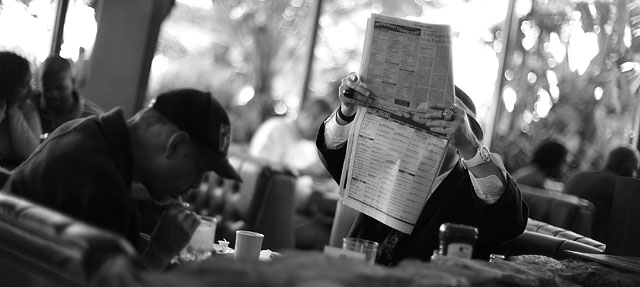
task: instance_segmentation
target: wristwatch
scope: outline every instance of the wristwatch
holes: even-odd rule
[[[477,151],[473,158],[472,158],[468,160],[462,159],[463,164],[468,168],[466,169],[471,168],[490,161],[490,153],[487,147],[485,146],[480,146],[477,150]]]

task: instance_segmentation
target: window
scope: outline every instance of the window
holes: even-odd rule
[[[352,1],[324,0],[318,36],[318,43],[315,49],[315,57],[313,75],[310,89],[318,96],[325,94],[337,95],[337,85],[330,85],[351,72],[358,72],[360,63],[367,18],[373,13],[429,23],[451,25],[453,36],[453,67],[455,83],[472,97],[476,106],[479,121],[483,127],[490,112],[495,89],[499,65],[498,55],[500,51],[500,31],[507,14],[508,1],[408,1]]]
[[[283,115],[296,110],[299,103],[306,58],[308,49],[312,2],[303,0],[279,1],[212,1],[178,0],[162,26],[155,55],[152,64],[148,88],[149,97],[174,88],[189,87],[212,92],[232,116],[234,142],[248,142],[255,129],[265,118],[274,115]]]
[[[609,151],[620,143],[635,143],[638,123],[637,99],[640,68],[636,60],[638,53],[631,48],[630,22],[626,12],[638,14],[640,9],[633,9],[637,4],[620,1],[556,1],[551,5],[543,5],[540,1],[518,0],[515,6],[512,34],[509,38],[502,81],[501,93],[496,119],[493,147],[503,155],[507,168],[514,170],[528,163],[531,152],[540,141],[552,138],[564,144],[571,154],[570,173],[580,170],[603,167],[605,158]]]
[[[19,1],[17,0],[2,0],[0,3],[0,49],[13,51],[29,60],[34,68],[36,67],[49,56],[50,51],[58,1],[44,0]],[[38,77],[33,76],[34,80]]]

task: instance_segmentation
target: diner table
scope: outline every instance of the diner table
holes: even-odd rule
[[[415,260],[406,260],[394,267],[385,267],[347,259],[329,257],[319,252],[299,251],[287,251],[269,261],[242,262],[234,260],[232,256],[215,256],[200,262],[187,262],[163,272],[151,272],[138,270],[127,258],[119,258],[104,267],[91,286],[100,287],[123,286],[188,286],[192,287],[233,286],[359,286],[365,287],[386,286],[592,286],[640,286],[640,273],[633,272],[633,268],[623,268],[586,259],[571,259],[559,260],[539,255],[521,255],[496,260],[492,262],[444,257],[435,258],[430,262],[422,262]],[[638,262],[637,258],[633,258],[631,262]]]

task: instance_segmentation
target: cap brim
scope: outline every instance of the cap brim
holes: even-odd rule
[[[222,177],[238,181],[238,182],[242,182],[242,179],[235,169],[231,164],[227,158],[222,156],[217,155],[209,154],[206,159],[207,163],[207,169],[215,172]]]
[[[468,107],[460,97],[462,96],[466,98],[467,102],[472,100],[461,90],[456,87],[457,94],[455,96],[455,102],[458,106],[463,108],[466,112],[469,124],[474,134],[478,140],[483,140],[483,131],[481,127],[477,121],[475,117],[475,111]]]

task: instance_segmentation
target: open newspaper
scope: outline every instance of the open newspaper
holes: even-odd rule
[[[351,128],[340,186],[343,203],[399,231],[410,234],[427,200],[432,193],[431,188],[442,163],[448,141],[442,136],[429,130],[426,126],[414,120],[417,113],[424,112],[427,106],[439,102],[450,106],[454,101],[450,32],[450,26],[428,24],[374,14],[368,20],[360,72],[361,80],[371,91],[376,103],[368,108],[360,107]]]

